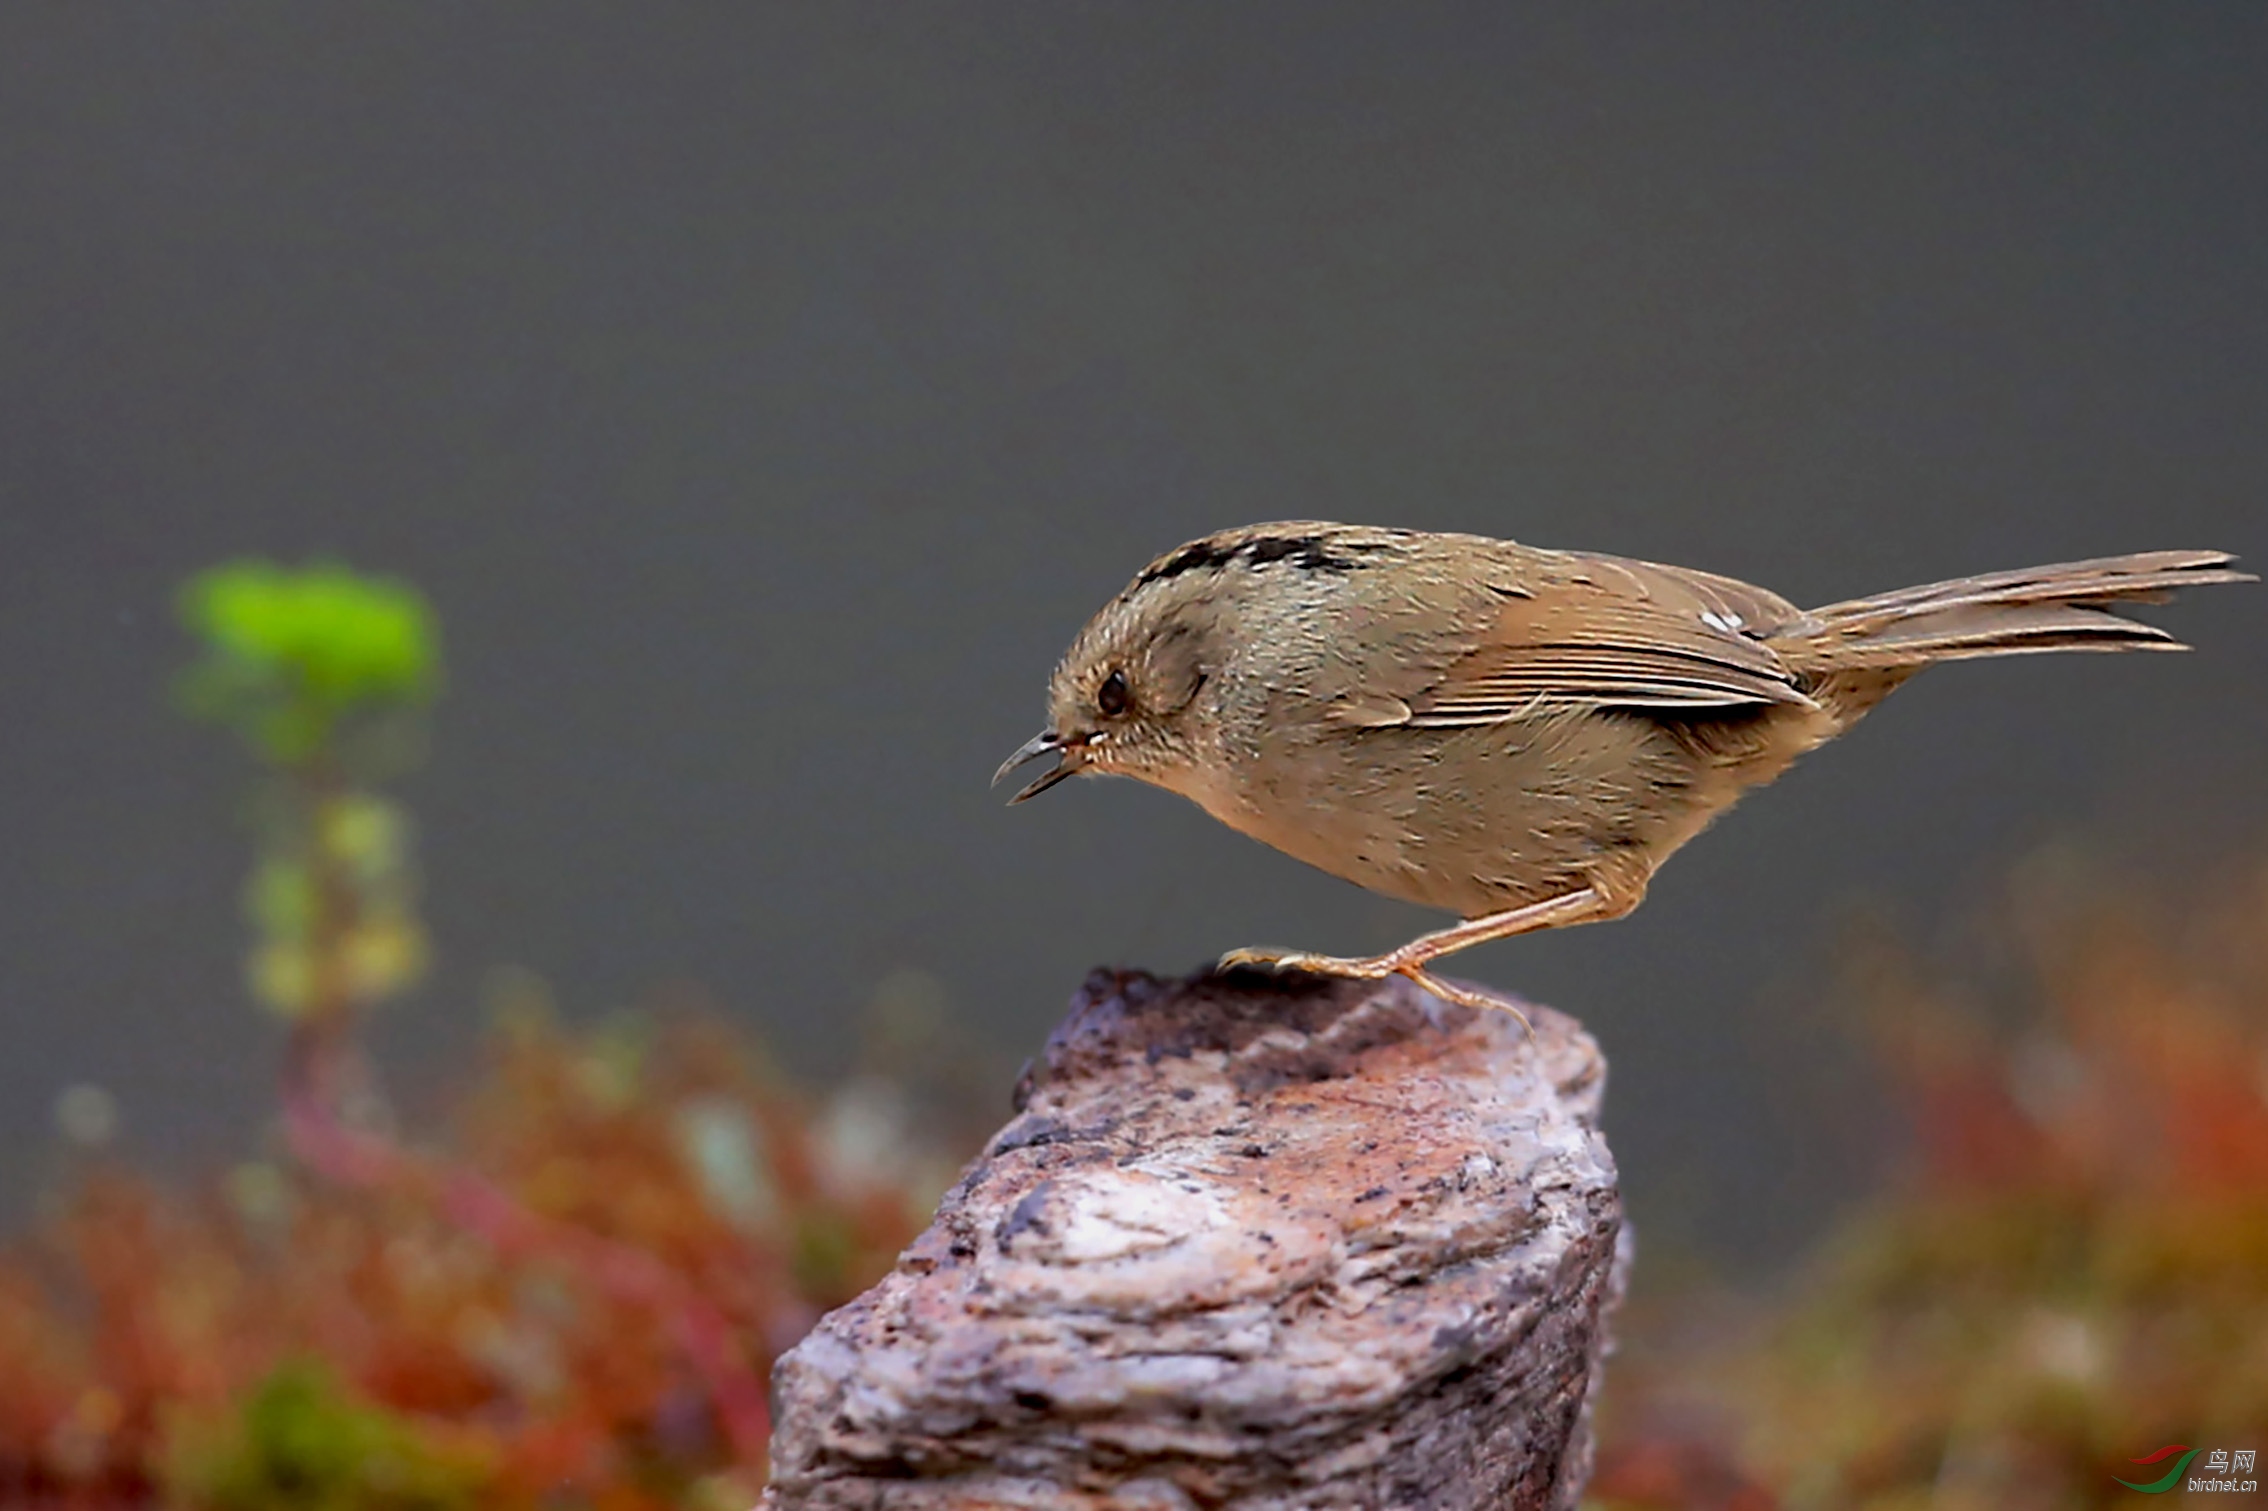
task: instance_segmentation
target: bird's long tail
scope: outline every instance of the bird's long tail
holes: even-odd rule
[[[2182,587],[2257,580],[2231,567],[2233,556],[2219,551],[2167,550],[1986,574],[1837,603],[1810,611],[1772,640],[1794,668],[1817,677],[1846,672],[1914,670],[1936,661],[2055,651],[2187,650],[2187,646],[2159,627],[2119,614],[2119,604],[2162,601]]]

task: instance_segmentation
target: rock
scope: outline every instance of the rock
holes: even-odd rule
[[[1619,1280],[1620,1213],[1614,1166],[1597,1125],[1605,1065],[1589,1036],[1562,1014],[1527,1006],[1533,1038],[1513,1015],[1446,1005],[1409,984],[1236,973],[1171,982],[1140,974],[1096,972],[1018,1092],[1018,1116],[995,1136],[888,1278],[827,1318],[777,1366],[772,1508],[1141,1508],[1573,1508],[1590,1467],[1589,1413]]]

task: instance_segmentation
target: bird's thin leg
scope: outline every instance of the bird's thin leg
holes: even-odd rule
[[[1297,951],[1251,948],[1233,950],[1221,957],[1220,968],[1253,967],[1370,979],[1402,974],[1435,996],[1466,1006],[1507,1009],[1507,1003],[1441,981],[1425,968],[1434,960],[1468,947],[1521,934],[1614,916],[1606,897],[1595,887],[1587,886],[1554,898],[1465,921],[1422,935],[1387,953],[1370,957],[1336,957]]]

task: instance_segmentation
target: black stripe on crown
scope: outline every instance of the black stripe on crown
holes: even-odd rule
[[[1389,549],[1381,543],[1336,540],[1320,535],[1299,536],[1256,536],[1229,544],[1217,539],[1202,540],[1185,546],[1143,572],[1136,580],[1137,587],[1173,578],[1193,570],[1222,569],[1240,561],[1256,568],[1283,561],[1302,571],[1338,574],[1350,573],[1365,564],[1357,558]]]

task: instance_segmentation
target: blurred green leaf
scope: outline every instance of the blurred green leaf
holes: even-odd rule
[[[841,1214],[828,1209],[814,1209],[802,1214],[794,1229],[789,1263],[798,1289],[808,1296],[844,1300],[857,1291],[851,1279],[860,1250],[855,1229]]]
[[[260,755],[284,765],[301,763],[325,749],[341,719],[355,713],[424,705],[440,687],[439,627],[429,604],[412,586],[391,578],[359,574],[335,562],[294,569],[259,560],[241,560],[206,570],[190,580],[179,598],[182,622],[203,644],[206,656],[183,675],[177,688],[181,703],[192,715],[234,728]]]
[[[317,815],[317,841],[327,856],[360,881],[370,884],[398,874],[405,862],[408,840],[408,823],[398,805],[367,793],[357,793],[327,801]]]
[[[314,919],[316,904],[314,886],[306,865],[284,853],[264,856],[245,886],[244,911],[263,939],[272,942],[297,942],[306,939]]]
[[[313,960],[308,949],[302,944],[270,942],[256,946],[247,959],[247,984],[257,1001],[287,1021],[307,1016],[313,1004],[315,977]]]
[[[308,1362],[281,1366],[244,1400],[232,1418],[183,1431],[176,1446],[168,1476],[172,1489],[188,1503],[218,1511],[466,1511],[483,1503],[492,1472],[476,1455],[435,1445],[412,1419],[351,1397],[326,1368]]]

